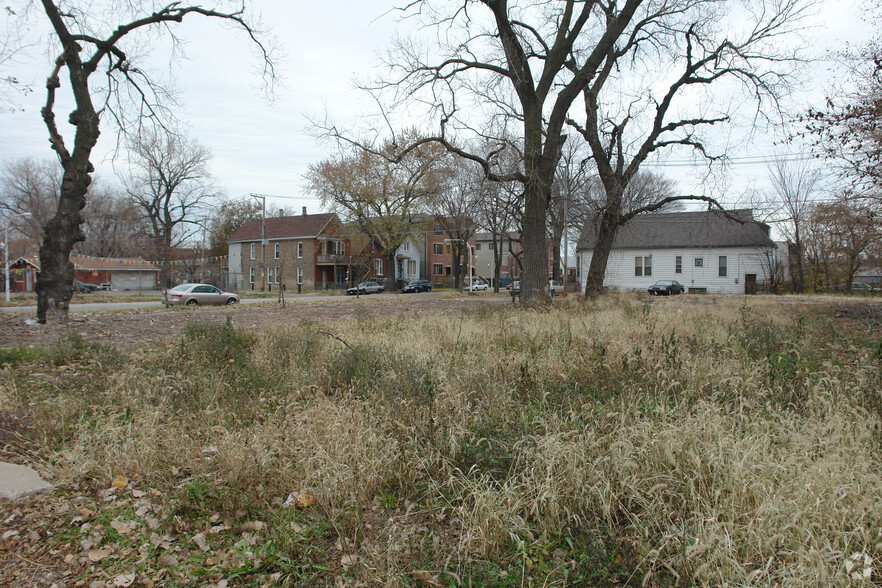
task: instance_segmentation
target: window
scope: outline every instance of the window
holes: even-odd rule
[[[450,254],[451,252],[451,246],[450,244],[446,244],[445,249],[446,253]]]
[[[409,241],[405,241],[402,245],[402,250],[404,251],[408,251],[409,249],[410,242]]]
[[[274,246],[274,259],[279,259],[280,255],[280,243],[275,243]]]
[[[279,285],[280,275],[280,268],[279,266],[275,266],[275,271],[274,282]]]
[[[252,260],[256,259],[256,243],[251,243],[250,246],[250,259]]]
[[[381,259],[375,259],[374,262],[374,267],[375,273],[378,277],[383,275],[383,260]]]
[[[437,243],[436,242],[433,246],[433,250],[434,254],[439,255],[443,254],[443,244]]]
[[[703,257],[696,257],[694,260],[694,267],[703,267]]]
[[[297,258],[299,259],[303,258],[303,243],[298,241],[297,246]]]
[[[638,256],[636,257],[635,258],[635,276],[642,276],[642,256]]]
[[[433,264],[433,274],[436,275],[442,275],[443,273],[443,265],[441,264]]]
[[[495,244],[494,242],[490,242],[489,244],[488,242],[488,249],[491,250],[495,250]]]
[[[297,279],[297,284],[302,286],[303,282],[303,268],[298,266],[296,275]]]
[[[475,250],[478,251],[482,250],[481,249],[481,243],[477,243],[475,246]]]
[[[442,234],[442,230],[441,228],[436,226],[434,229],[434,234],[436,235],[440,235]]]
[[[652,276],[652,256],[635,256],[635,276]]]
[[[727,277],[727,256],[719,256],[719,260],[718,277]]]
[[[408,275],[413,276],[417,275],[416,274],[416,260],[408,260]]]
[[[452,275],[451,266],[445,266],[445,274],[449,276],[450,275]]]
[[[644,258],[644,276],[652,276],[652,256],[648,256]]]
[[[255,282],[255,268],[250,266],[249,271],[249,283],[253,285]]]
[[[682,256],[676,256],[675,259],[675,273],[680,274],[682,273]]]

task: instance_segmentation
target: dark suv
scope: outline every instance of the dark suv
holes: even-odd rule
[[[409,293],[430,292],[432,289],[432,283],[428,280],[414,280],[409,283],[402,288],[402,293]]]

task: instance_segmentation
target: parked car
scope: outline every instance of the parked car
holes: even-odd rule
[[[559,282],[551,280],[549,283],[549,292],[551,296],[559,294],[563,292],[563,284]]]
[[[78,293],[89,293],[94,292],[100,289],[99,285],[87,283],[77,280],[73,282]]]
[[[857,282],[852,282],[851,285],[851,292],[857,294],[869,294],[881,291],[865,283]],[[836,291],[846,291],[846,284],[840,284],[836,286]]]
[[[163,290],[161,294],[161,303],[167,306],[176,305],[196,306],[201,304],[208,305],[231,305],[239,302],[239,297],[236,293],[224,292],[211,285],[196,283],[184,283],[168,290]]]
[[[383,291],[385,287],[374,281],[367,281],[359,283],[356,287],[351,287],[346,290],[348,295],[362,294],[363,295],[374,293],[379,293]]]
[[[685,291],[685,287],[679,282],[671,280],[662,280],[656,282],[654,285],[648,288],[648,292],[653,295],[666,295],[681,294]]]
[[[402,293],[409,293],[430,292],[432,289],[432,283],[428,280],[414,280],[409,283],[402,288]]]
[[[488,287],[486,283],[477,279],[472,281],[466,281],[464,285],[465,290],[470,291],[487,291]]]

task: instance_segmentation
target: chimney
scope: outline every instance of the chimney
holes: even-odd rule
[[[307,208],[308,207],[304,206],[302,208],[302,215],[305,216],[307,215]]]

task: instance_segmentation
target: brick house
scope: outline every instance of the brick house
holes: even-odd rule
[[[351,248],[351,243],[337,215],[332,213],[306,214],[305,207],[303,214],[298,216],[283,216],[252,220],[243,224],[229,239],[229,262],[230,284],[238,290],[272,290],[284,285],[287,291],[296,291],[299,286],[304,289],[341,288],[345,286],[346,274]]]

